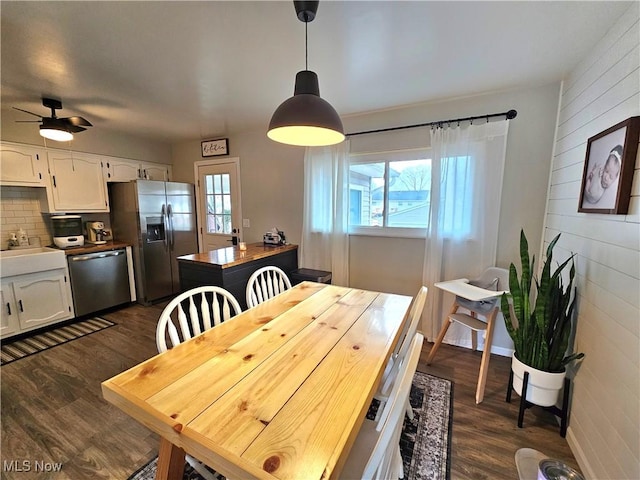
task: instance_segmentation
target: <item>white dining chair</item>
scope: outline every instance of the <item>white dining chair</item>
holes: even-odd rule
[[[200,286],[182,293],[173,299],[165,308],[161,314],[156,329],[156,340],[157,348],[160,353],[164,352],[168,349],[167,338],[173,347],[221,323],[238,314],[242,311],[238,302],[231,293],[221,287],[213,286]]]
[[[395,479],[404,477],[399,444],[405,416],[405,406],[408,401],[414,375],[416,371],[422,348],[424,338],[421,333],[417,332],[410,343],[408,353],[400,362],[397,379],[394,383],[385,406],[386,411],[383,415],[381,423],[365,419],[351,450],[341,473],[340,478],[347,480],[362,479],[373,479],[380,480]]]
[[[255,271],[249,278],[246,289],[246,299],[247,307],[251,308],[291,288],[291,284],[290,280],[284,271],[276,266],[266,266]]]
[[[160,316],[156,330],[156,342],[159,353],[167,351],[167,336],[173,347],[221,323],[238,314],[242,311],[238,302],[232,294],[223,288],[215,286],[200,286],[182,293],[173,299],[164,309]],[[186,453],[185,460],[204,480],[217,480],[218,476],[210,471],[203,463],[196,458]]]
[[[427,287],[423,286],[412,300],[403,321],[403,329],[397,344],[385,368],[378,390],[373,397],[381,403],[377,412],[376,420],[380,422],[380,416],[382,412],[384,403],[386,402],[393,384],[397,377],[400,366],[403,359],[407,354],[416,332],[423,311],[427,296],[428,291]],[[411,419],[413,416],[413,412],[409,405],[407,405],[407,413]]]

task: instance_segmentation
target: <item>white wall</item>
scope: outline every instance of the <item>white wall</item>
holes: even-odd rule
[[[48,140],[46,146],[53,148],[67,148],[73,151],[106,155],[137,160],[168,164],[171,164],[171,147],[170,143],[154,141],[101,128],[97,122],[93,127],[89,127],[86,131],[76,134],[71,142],[59,142]],[[18,123],[2,108],[2,128],[0,132],[0,140],[41,146],[45,146],[45,139],[38,134],[38,123]]]
[[[511,261],[518,258],[519,230],[524,227],[532,245],[540,245],[560,84],[549,85],[405,107],[343,118],[346,131],[351,132],[412,124],[506,111],[513,108],[519,115],[510,123],[501,210],[495,214],[500,216],[500,238],[497,250],[497,265],[507,267]],[[292,243],[299,243],[301,237],[303,196],[303,166],[304,148],[278,144],[266,138],[266,128],[229,137],[230,156],[240,158],[243,216],[251,221],[251,228],[244,230],[244,239],[249,242],[261,241],[263,232],[276,225],[282,229]],[[415,294],[421,284],[424,244],[423,240],[361,237],[352,236],[350,242],[351,286],[411,295]],[[173,145],[173,175],[176,180],[193,182],[193,162],[202,160],[199,141]],[[503,325],[499,324],[493,341],[497,353],[510,354],[511,344]],[[428,144],[428,130],[423,131]]]
[[[265,232],[275,227],[284,232],[288,241],[299,245],[301,237],[303,202],[303,168],[304,148],[282,145],[269,140],[266,136],[266,123],[265,129],[247,132],[229,137],[229,157],[240,157],[240,163],[242,216],[250,221],[250,228],[242,228],[242,239],[248,243],[261,242]],[[177,144],[173,146],[173,176],[176,181],[194,182],[194,162],[202,160],[200,141]],[[220,160],[226,157],[213,157]]]
[[[572,252],[576,253],[578,304],[577,332],[575,350],[584,352],[586,356],[575,372],[570,422],[567,439],[585,476],[596,479],[640,479],[640,172],[640,159],[636,160],[631,204],[628,215],[609,215],[577,213],[580,189],[588,138],[630,117],[640,115],[639,3],[635,2],[584,60],[568,75],[563,84],[544,233],[545,243],[561,232],[557,252],[566,258]]]

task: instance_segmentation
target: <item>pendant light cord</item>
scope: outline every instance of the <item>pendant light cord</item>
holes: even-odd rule
[[[308,27],[308,22],[306,14],[305,15],[305,70],[308,70],[308,35],[307,31]]]

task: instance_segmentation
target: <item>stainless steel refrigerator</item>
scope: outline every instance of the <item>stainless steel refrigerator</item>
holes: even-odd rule
[[[180,288],[178,265],[176,257],[197,252],[196,213],[195,209],[194,186],[188,183],[154,181],[149,180],[137,180],[125,183],[114,183],[110,185],[110,196],[111,218],[114,239],[127,242],[132,245],[137,295],[139,301],[146,305],[179,292]]]

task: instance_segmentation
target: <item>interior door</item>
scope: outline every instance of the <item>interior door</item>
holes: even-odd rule
[[[197,183],[196,188],[197,192],[196,199],[198,215],[200,253],[221,248],[232,246],[232,237],[236,236],[242,239],[241,222],[239,158],[226,158],[221,160],[202,161],[195,164]]]

